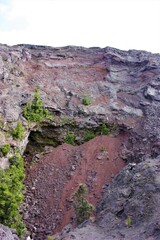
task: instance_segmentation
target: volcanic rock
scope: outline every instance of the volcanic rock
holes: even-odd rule
[[[138,164],[129,164],[116,176],[106,192],[97,210],[98,213],[96,225],[90,222],[81,227],[71,231],[70,233],[66,235],[68,240],[72,239],[81,240],[79,239],[91,240],[102,239],[109,240],[115,239],[118,240],[125,240],[129,239],[134,240],[156,240],[160,239],[160,180],[160,157],[153,159],[147,159],[143,162]],[[64,236],[57,236],[57,239],[63,239]],[[126,219],[130,218],[130,222]]]
[[[24,209],[24,220],[34,240],[44,240],[49,235],[53,235],[67,224],[74,222],[74,216],[71,197],[81,182],[85,182],[89,189],[89,198],[97,209],[95,223],[88,223],[83,227],[76,229],[69,235],[65,235],[66,239],[79,239],[92,240],[127,239],[138,240],[142,239],[154,240],[159,239],[159,186],[160,124],[160,54],[154,54],[144,51],[138,51],[134,50],[124,51],[108,47],[104,48],[87,48],[71,46],[60,48],[55,48],[44,46],[24,45],[9,46],[0,44],[0,147],[7,143],[11,144],[11,149],[7,156],[0,155],[0,168],[7,168],[9,164],[9,159],[17,148],[24,155],[26,163],[26,191]],[[32,99],[37,86],[39,87],[40,95],[44,105],[53,117],[52,120],[44,120],[41,124],[27,122],[23,115],[24,106]],[[13,139],[12,132],[16,125],[20,120],[25,128],[24,137],[21,141]],[[74,146],[64,144],[67,133],[74,133]],[[109,127],[109,136],[105,136],[102,130],[103,124]],[[94,139],[90,140],[85,137],[87,132],[92,132]],[[89,98],[90,104],[83,104],[84,97]],[[123,167],[124,169],[118,174]]]
[[[0,225],[0,239],[3,240],[19,240],[19,239],[14,230],[12,230],[9,228],[1,224]]]

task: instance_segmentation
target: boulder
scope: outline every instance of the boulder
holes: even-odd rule
[[[9,228],[8,227],[1,224],[0,225],[0,239],[3,240],[19,240],[19,237],[17,236],[15,231]]]

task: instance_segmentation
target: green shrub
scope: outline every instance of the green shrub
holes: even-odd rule
[[[74,193],[73,200],[73,204],[76,215],[78,225],[79,224],[80,224],[89,218],[93,212],[94,208],[87,200],[87,189],[86,185],[82,184],[80,184],[78,189],[77,192]]]
[[[28,102],[24,109],[23,114],[25,118],[29,121],[35,122],[39,122],[43,120],[43,119],[48,117],[49,116],[48,111],[47,109],[43,107],[43,103],[40,97],[39,90],[40,89],[36,88],[34,95],[33,101],[32,99],[30,102]]]
[[[88,141],[94,138],[95,136],[95,134],[91,131],[86,131],[85,134],[85,141]]]
[[[87,106],[91,104],[91,98],[90,97],[86,95],[86,97],[85,95],[82,99],[82,104]]]
[[[22,122],[19,121],[17,124],[16,128],[13,130],[12,135],[14,139],[18,139],[22,140],[24,136],[24,129],[22,125]]]
[[[22,221],[22,220],[21,216],[19,212],[19,208],[22,202],[23,198],[23,194],[22,192],[24,188],[23,182],[24,176],[25,178],[24,171],[23,158],[21,157],[19,153],[15,153],[14,159],[15,157],[16,161],[16,165],[12,162],[9,169],[4,170],[0,169],[0,223],[1,223],[10,227],[17,230],[18,235],[22,235],[24,231],[25,227]]]
[[[75,141],[76,137],[73,133],[69,132],[68,131],[64,139],[64,142],[68,144],[75,145]]]
[[[104,123],[103,123],[101,127],[101,134],[104,135],[108,135],[110,131],[109,127]]]
[[[10,144],[5,144],[1,147],[1,151],[3,155],[4,156],[5,156],[9,153],[10,149]]]

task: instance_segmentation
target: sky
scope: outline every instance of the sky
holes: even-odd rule
[[[104,47],[108,46],[124,50],[135,49],[149,51],[155,53],[160,53],[160,0],[0,0],[0,43],[11,45],[20,44],[26,44],[47,45],[57,47],[72,45],[88,47]]]

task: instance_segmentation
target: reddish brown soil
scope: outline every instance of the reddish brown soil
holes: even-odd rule
[[[113,177],[124,167],[125,163],[120,157],[120,150],[125,136],[115,136],[117,137],[107,136],[99,136],[80,146],[73,146],[66,144],[61,145],[56,148],[46,147],[43,155],[39,156],[38,161],[34,162],[26,168],[27,174],[25,182],[27,186],[26,197],[25,202],[26,202],[24,219],[28,229],[30,230],[35,240],[45,240],[47,235],[53,234],[61,230],[66,225],[72,222],[75,216],[72,204],[72,195],[77,189],[80,183],[85,183],[88,187],[88,200],[96,207],[102,196],[104,184],[110,183]]]

